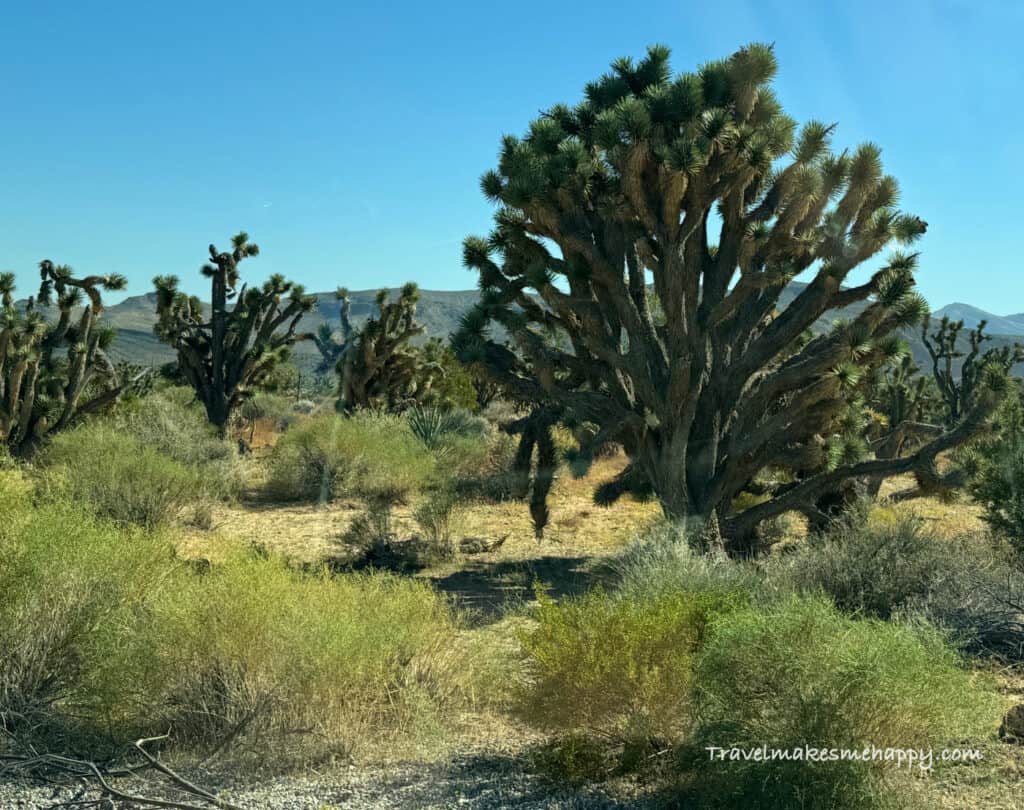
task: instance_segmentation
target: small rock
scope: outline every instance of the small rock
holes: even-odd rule
[[[479,537],[467,537],[460,540],[459,548],[462,553],[467,555],[485,553],[493,551],[502,546],[509,535],[507,534],[499,538],[491,540]]]
[[[1004,717],[999,729],[999,738],[1008,743],[1024,745],[1024,704],[1018,704],[1010,709]]]

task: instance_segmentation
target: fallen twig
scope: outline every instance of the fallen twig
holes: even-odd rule
[[[116,768],[102,767],[93,761],[46,753],[38,753],[32,750],[22,754],[0,754],[0,775],[16,772],[30,774],[38,778],[55,771],[67,777],[83,780],[86,784],[70,799],[53,803],[51,809],[64,808],[108,807],[112,799],[125,804],[146,807],[169,808],[173,810],[207,810],[211,805],[219,810],[241,810],[241,808],[226,801],[182,776],[145,749],[145,745],[167,739],[167,735],[136,740],[131,750],[143,758],[143,763]],[[152,797],[127,792],[113,783],[115,779],[138,775],[145,770],[155,770],[173,784],[175,789],[203,802],[203,804]],[[94,798],[85,797],[93,782],[92,788],[100,794]]]

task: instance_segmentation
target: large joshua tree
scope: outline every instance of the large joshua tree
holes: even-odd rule
[[[301,317],[315,305],[315,297],[306,295],[303,288],[275,274],[261,287],[239,286],[239,263],[259,254],[258,246],[250,242],[246,233],[242,232],[233,237],[231,251],[218,251],[214,245],[209,246],[210,262],[202,266],[201,273],[212,281],[211,310],[207,318],[198,298],[188,296],[178,290],[177,276],[155,277],[158,321],[154,329],[158,337],[176,351],[179,370],[204,406],[210,422],[223,432],[237,406],[259,386],[279,362],[285,360],[292,345],[311,336],[296,332]]]
[[[925,221],[897,210],[897,182],[882,171],[878,147],[870,143],[836,154],[829,149],[833,126],[811,121],[800,129],[785,115],[769,84],[777,69],[772,47],[754,44],[692,73],[671,76],[668,48],[651,46],[643,60],[618,59],[611,72],[586,86],[584,100],[575,106],[555,105],[531,123],[526,136],[503,138],[498,167],[481,178],[483,192],[500,205],[491,237],[465,240],[464,262],[479,273],[481,301],[465,318],[454,343],[463,362],[483,362],[517,397],[598,425],[595,442],[621,441],[631,458],[630,467],[604,494],[649,487],[670,517],[715,518],[732,550],[743,552],[761,521],[793,509],[820,518],[821,500],[846,482],[933,467],[936,455],[977,432],[994,399],[983,395],[956,425],[903,457],[880,459],[864,448],[857,458],[829,453],[864,371],[891,358],[898,348],[892,331],[920,321],[927,307],[914,290],[916,255],[896,252],[877,260],[887,246],[910,244],[926,231]],[[816,336],[804,337],[833,310],[859,304],[859,314]],[[739,512],[733,506],[737,495],[755,487],[763,502]],[[801,273],[811,279],[786,306],[779,302],[784,290]],[[491,325],[502,325],[515,342],[511,349],[491,338]],[[868,280],[849,286],[851,272],[872,262]],[[792,470],[766,486],[766,470]]]
[[[102,326],[103,305],[100,291],[124,289],[126,279],[119,275],[74,277],[71,268],[46,260],[40,263],[41,286],[37,297],[29,299],[23,311],[19,311],[14,302],[14,274],[0,273],[0,442],[18,456],[28,453],[50,434],[67,427],[83,416],[100,410],[114,402],[126,389],[137,383],[142,374],[126,378],[111,362],[106,352],[114,336],[114,330]],[[41,309],[56,304],[57,320],[48,323]]]

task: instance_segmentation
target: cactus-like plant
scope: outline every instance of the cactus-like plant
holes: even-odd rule
[[[1007,374],[1014,365],[1024,361],[1024,346],[1017,344],[984,350],[984,344],[992,339],[985,332],[987,322],[982,319],[974,329],[967,330],[967,351],[960,348],[959,339],[964,329],[964,321],[951,319],[944,314],[935,330],[929,334],[932,324],[931,317],[924,320],[921,333],[922,340],[932,360],[932,374],[945,406],[945,424],[955,426],[970,408],[983,388],[985,373]]]
[[[113,403],[121,394],[144,377],[145,370],[124,377],[106,354],[115,332],[101,324],[103,309],[101,290],[122,290],[127,280],[121,275],[75,277],[70,267],[45,260],[39,264],[41,285],[37,296],[29,299],[23,312],[19,312],[14,303],[14,274],[0,273],[0,439],[14,455],[24,455],[32,451],[46,436],[67,427],[83,416],[99,411]],[[48,323],[41,309],[56,305],[57,321]]]
[[[347,288],[339,287],[335,293],[335,298],[339,303],[339,328],[334,328],[327,322],[321,323],[317,330],[311,337],[321,357],[315,370],[316,374],[321,376],[334,371],[341,357],[352,338],[354,331],[351,321],[351,302]]]
[[[160,276],[155,279],[158,321],[154,329],[156,335],[176,351],[179,371],[204,405],[209,421],[222,432],[226,431],[231,415],[243,399],[251,396],[279,362],[286,360],[293,344],[312,337],[296,331],[302,316],[313,308],[316,298],[306,295],[304,289],[276,274],[260,287],[239,286],[239,263],[259,254],[258,246],[250,242],[246,233],[242,232],[233,237],[231,251],[218,251],[212,243],[209,247],[210,262],[201,267],[202,274],[211,280],[212,292],[209,319],[204,313],[199,299],[179,292],[177,276]]]
[[[845,286],[850,274],[892,244],[911,244],[927,230],[923,219],[897,210],[897,180],[883,172],[877,145],[835,153],[829,148],[834,126],[812,121],[798,131],[769,86],[777,66],[772,47],[754,44],[689,74],[672,75],[667,47],[653,46],[641,61],[618,59],[610,72],[587,86],[581,103],[552,107],[531,123],[526,137],[505,136],[497,168],[481,178],[483,193],[500,205],[490,237],[466,239],[463,261],[479,274],[481,298],[452,341],[462,362],[485,364],[517,401],[545,403],[599,427],[594,442],[618,441],[632,458],[622,481],[602,489],[602,498],[647,487],[654,491],[668,517],[716,520],[731,552],[748,553],[759,523],[794,509],[817,518],[821,498],[845,482],[933,469],[936,456],[980,431],[996,400],[987,385],[958,423],[903,457],[883,459],[842,436],[846,413],[865,373],[892,358],[892,332],[918,323],[928,307],[914,289],[917,254],[894,252],[861,284]],[[799,344],[800,338],[830,312],[862,304],[851,320]],[[808,271],[812,277],[787,305],[780,302],[796,277]],[[762,489],[758,502],[743,509],[735,506],[754,485]],[[514,350],[495,341],[491,326],[500,325],[514,341]],[[767,472],[780,468],[794,472],[763,483]]]
[[[354,331],[348,325],[348,338],[337,362],[338,384],[338,410],[346,413],[362,408],[397,410],[428,399],[434,381],[443,371],[438,363],[426,360],[409,341],[426,331],[415,319],[419,291],[414,283],[406,283],[396,300],[390,301],[387,290],[381,290],[375,298],[379,313],[365,322],[359,330]],[[343,323],[347,323],[347,310],[342,306]]]

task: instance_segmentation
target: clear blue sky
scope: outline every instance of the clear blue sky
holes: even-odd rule
[[[253,277],[280,271],[316,290],[391,286],[413,278],[424,288],[465,289],[476,281],[460,264],[460,242],[466,234],[487,232],[492,210],[478,190],[478,176],[493,165],[502,133],[520,133],[540,108],[579,98],[583,86],[620,54],[641,55],[650,42],[668,43],[680,72],[753,40],[775,42],[780,63],[779,95],[792,116],[838,121],[837,146],[871,139],[882,145],[887,169],[901,181],[904,207],[929,221],[919,285],[934,307],[960,299],[1002,314],[1024,311],[1021,261],[1024,136],[1024,61],[1019,54],[1024,5],[1013,0],[911,0],[820,2],[743,1],[618,3],[533,0],[500,3],[340,2],[50,2],[6,3],[0,27],[0,269],[16,269],[22,296],[35,291],[35,263],[45,256],[87,272],[123,272],[130,280],[129,295],[147,292],[154,274],[175,272],[191,291],[203,291],[197,271],[210,241],[222,244],[244,227],[264,250],[247,268]]]

